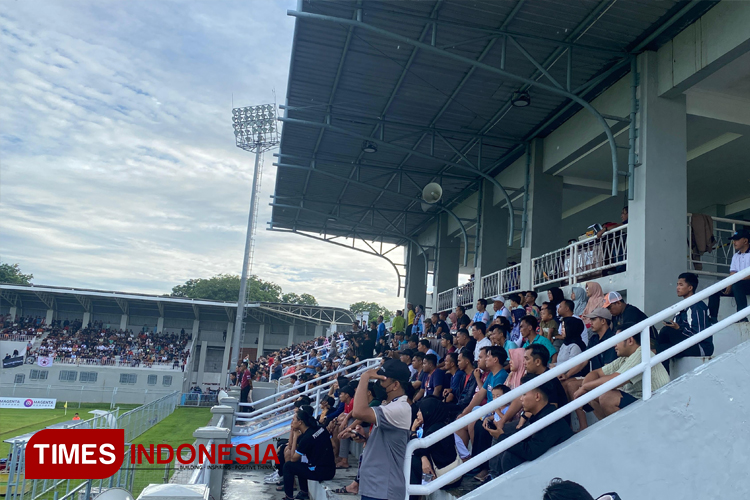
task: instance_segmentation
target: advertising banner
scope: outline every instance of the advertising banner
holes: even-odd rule
[[[14,398],[0,397],[0,408],[32,409],[54,409],[56,404],[56,399],[44,398]]]
[[[18,356],[14,357],[4,358],[2,364],[3,368],[10,368],[19,366],[23,365],[24,361],[24,357],[22,356]]]

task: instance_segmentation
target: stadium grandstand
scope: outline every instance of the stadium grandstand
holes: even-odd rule
[[[102,291],[93,310],[73,290],[56,292],[76,313],[49,313],[52,301],[31,288],[1,286],[4,310],[19,326],[6,335],[33,335],[31,350],[42,348],[46,324],[62,319],[89,324],[145,335],[193,363],[199,351],[204,378],[209,348],[216,347],[218,395],[210,426],[195,430],[196,439],[217,443],[275,445],[282,463],[274,470],[210,469],[205,465],[173,479],[174,496],[194,498],[373,499],[488,499],[506,495],[521,500],[557,499],[746,498],[750,488],[736,479],[746,462],[748,389],[750,264],[748,173],[750,122],[750,2],[595,0],[576,2],[505,1],[364,2],[300,2],[294,11],[295,27],[270,230],[288,232],[369,253],[393,263],[405,306],[389,328],[380,321],[324,330],[326,323],[344,323],[342,310],[291,312],[280,306],[250,303],[247,316],[259,315],[259,349],[238,367],[228,367],[233,304],[127,295],[125,307]],[[286,314],[311,325],[272,342],[265,329]],[[184,351],[181,329],[196,321]],[[145,489],[139,499],[155,498],[165,491]],[[141,365],[107,370],[152,369]],[[393,256],[404,246],[403,263]]]
[[[61,400],[96,402],[145,403],[172,392],[216,394],[220,388],[226,388],[236,307],[236,303],[117,292],[30,285],[0,285],[0,357],[4,358],[4,368],[0,374],[0,396],[6,397],[21,394],[30,397],[45,397],[53,393]],[[247,304],[240,346],[242,359],[254,360],[300,342],[324,336],[339,325],[349,325],[355,317],[352,312],[338,308],[255,302]]]

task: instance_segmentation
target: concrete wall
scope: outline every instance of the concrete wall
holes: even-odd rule
[[[23,366],[7,369],[0,369],[0,397],[43,397],[56,398],[60,401],[106,403],[112,401],[112,392],[116,388],[115,402],[120,403],[140,404],[152,401],[172,392],[182,392],[183,379],[187,374],[178,369],[170,370],[159,370],[153,369],[63,365],[53,365],[47,368],[41,368],[35,365],[24,364]],[[77,371],[76,382],[60,381],[60,371]],[[84,383],[80,381],[81,372],[97,372],[97,381],[92,383]],[[136,375],[136,384],[120,384],[120,376],[124,373]],[[31,380],[31,370],[47,371],[47,380]],[[24,384],[14,383],[17,374],[25,374]],[[163,385],[165,376],[172,376],[171,384],[167,386]],[[156,375],[156,381],[154,385],[149,384],[149,375]]]
[[[648,402],[638,402],[602,421],[553,450],[534,462],[525,464],[468,494],[463,499],[497,499],[497,491],[512,491],[515,500],[539,500],[546,484],[555,477],[573,480],[585,486],[594,497],[614,490],[624,499],[709,499],[718,498],[741,499],[750,495],[750,483],[743,480],[747,467],[747,449],[750,444],[750,431],[746,422],[750,401],[750,387],[746,382],[746,375],[750,367],[750,343],[746,342],[698,369],[679,378],[658,392]],[[743,327],[735,324],[732,329]]]

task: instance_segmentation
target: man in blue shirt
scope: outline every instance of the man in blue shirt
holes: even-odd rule
[[[547,338],[537,333],[538,325],[538,319],[532,315],[528,315],[523,317],[520,323],[520,331],[524,342],[522,347],[526,348],[533,344],[539,344],[544,346],[548,350],[550,359],[554,361],[557,350]]]
[[[386,332],[386,328],[384,323],[384,319],[382,315],[379,315],[377,319],[377,331],[376,342],[379,342],[380,338],[384,336]]]
[[[312,348],[310,358],[307,362],[305,373],[308,374],[316,374],[316,368],[321,365],[320,361],[317,357],[317,350]]]
[[[507,353],[501,346],[486,346],[481,348],[480,355],[484,357],[485,364],[489,373],[482,386],[475,394],[472,400],[459,417],[463,416],[471,412],[475,406],[480,406],[486,397],[487,403],[491,402],[493,397],[492,392],[493,388],[504,383],[508,376],[508,372],[502,369],[507,359]],[[483,420],[480,419],[474,423],[474,439],[472,447],[472,454],[476,456],[491,447],[492,437],[489,433],[483,426]],[[481,482],[488,476],[489,470],[489,462],[486,462],[480,466],[480,471],[475,478]]]

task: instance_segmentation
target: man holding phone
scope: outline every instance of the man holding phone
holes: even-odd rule
[[[657,352],[661,353],[685,339],[696,334],[710,326],[708,308],[702,300],[676,314],[672,321],[665,321],[657,337]],[[686,299],[694,295],[698,288],[698,277],[695,273],[681,273],[677,282],[676,291],[679,298]],[[708,338],[674,356],[676,357],[703,356],[711,356],[714,351],[712,336]],[[663,365],[669,372],[669,360],[664,360]]]

